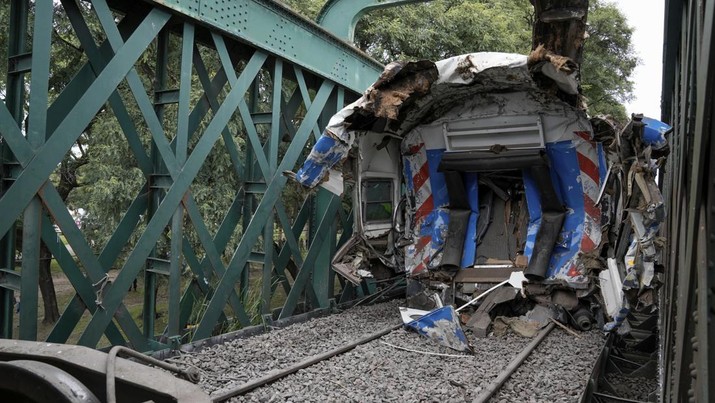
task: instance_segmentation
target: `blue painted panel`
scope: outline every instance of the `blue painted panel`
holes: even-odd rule
[[[441,345],[460,351],[472,351],[460,323],[458,315],[454,308],[449,305],[434,310],[414,321],[407,323],[405,327],[413,329],[423,336],[430,338],[434,340]]]
[[[650,145],[657,150],[667,146],[667,141],[665,137],[665,134],[671,131],[672,127],[663,122],[648,117],[644,117],[642,122],[646,124],[643,134],[643,140],[645,144]]]
[[[478,175],[475,173],[465,173],[463,176],[463,180],[471,212],[469,217],[469,221],[465,237],[463,253],[461,264],[462,268],[470,267],[474,265],[476,256],[477,227],[479,212]]]
[[[567,208],[567,212],[558,243],[554,248],[546,277],[551,278],[558,274],[566,275],[570,267],[567,262],[579,252],[583,231],[583,224],[585,217],[583,188],[580,182],[580,170],[576,150],[571,141],[547,144],[547,153],[551,162],[550,170],[555,191]],[[530,220],[528,228],[524,254],[530,259],[532,255],[535,241],[541,222],[541,208],[539,191],[529,170],[523,170],[523,177]]]
[[[314,146],[306,160],[300,169],[296,172],[296,180],[303,185],[307,187],[313,187],[318,185],[327,173],[329,169],[346,157],[349,149],[346,145],[330,136],[323,133]]]
[[[419,235],[422,236],[431,236],[431,246],[435,251],[441,249],[444,244],[447,232],[447,228],[449,223],[449,210],[444,208],[438,208],[440,209],[435,209],[427,215],[421,225]]]
[[[445,149],[435,149],[429,150],[429,148],[426,152],[428,162],[430,181],[435,208],[446,207],[449,205],[449,198],[444,174],[437,170],[441,161]]]
[[[550,159],[552,178],[556,177],[557,192],[567,209],[566,215],[559,241],[555,246],[547,273],[547,278],[554,277],[557,273],[565,276],[570,268],[567,262],[579,252],[583,233],[583,224],[585,217],[583,188],[580,182],[581,172],[575,147],[571,141],[547,144],[547,153]]]
[[[539,191],[529,169],[524,169],[522,172],[523,181],[525,189],[525,193],[529,215],[529,222],[528,226],[524,252],[529,261],[532,255],[536,236],[541,223],[541,208]]]
[[[471,212],[469,218],[467,233],[466,232],[462,259],[461,264],[462,268],[472,267],[475,263],[476,259],[476,249],[477,233],[478,213]]]
[[[413,177],[413,173],[411,168],[411,164],[407,163],[406,158],[403,158],[403,177],[405,180],[405,184],[409,193],[413,192],[414,190]]]

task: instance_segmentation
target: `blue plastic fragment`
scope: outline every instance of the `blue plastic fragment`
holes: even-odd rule
[[[672,131],[672,127],[663,122],[645,116],[641,121],[646,124],[643,134],[643,140],[645,144],[652,146],[653,149],[658,150],[668,145],[665,135]]]
[[[405,325],[407,327],[413,329],[423,336],[433,339],[441,345],[459,351],[472,351],[469,345],[464,332],[461,327],[457,313],[452,306],[446,306],[432,311],[425,315]]]

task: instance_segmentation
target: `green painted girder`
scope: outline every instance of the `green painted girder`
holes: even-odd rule
[[[95,313],[79,340],[79,344],[95,346],[101,335],[101,329],[105,328],[110,321],[124,294],[139,271],[143,262],[149,254],[153,244],[157,241],[189,187],[239,103],[251,82],[256,75],[268,56],[260,51],[256,51],[239,78],[229,93],[193,150],[184,167],[178,175],[138,241],[137,245],[126,260],[115,281],[107,290],[105,310]],[[219,315],[218,311],[212,325],[216,323]],[[165,161],[171,156],[163,156]],[[225,302],[229,295],[227,292]]]
[[[154,232],[162,228],[160,224],[157,222],[154,223],[150,222],[150,226],[144,234],[137,247],[128,260],[127,264],[125,267],[130,264],[129,262],[134,263],[133,258],[138,258],[142,250],[146,248],[146,246],[140,247],[138,246],[144,245],[148,245],[152,242],[150,238],[144,239],[147,235],[147,232]],[[200,147],[204,141],[208,137],[204,135],[196,149],[187,162],[187,166],[192,166],[191,171],[197,170],[200,166],[200,162],[196,161],[191,160],[197,158],[205,158],[205,155],[211,147],[208,143],[203,147]],[[174,195],[174,197],[181,194],[178,189],[174,185],[170,190],[156,214],[158,216],[161,210],[163,215],[169,212],[170,207],[172,203],[167,201],[167,199],[170,199],[170,195]],[[252,68],[250,63],[246,70],[253,72],[245,77],[253,77],[258,70],[265,59],[265,55],[261,55],[257,53],[258,59],[257,57],[256,61],[261,60],[260,62],[254,63]],[[174,166],[175,163],[172,160],[172,156],[170,151],[166,150],[166,144],[159,149],[162,150],[162,156],[169,166]],[[226,101],[219,109],[218,115],[223,115],[222,118],[217,120],[222,120],[225,122],[228,117],[232,107],[226,107]],[[237,96],[241,93],[246,91],[244,86],[243,90],[234,88],[232,91],[233,100],[242,99]],[[209,132],[217,128],[221,127],[221,123],[217,123],[216,117],[212,122],[207,130]],[[182,188],[188,184],[186,180],[190,178],[192,174],[187,174],[186,171],[182,171],[182,175],[187,179],[182,180],[183,184],[180,188]],[[112,291],[118,287],[114,287],[108,291],[108,299],[110,295],[113,296]],[[90,323],[87,330],[89,330],[95,326]],[[163,138],[163,136],[156,136],[155,139],[156,140]],[[238,78],[234,79],[240,84],[242,82]],[[201,148],[203,149],[200,153],[196,151]],[[120,277],[124,274],[124,270],[122,270]],[[82,338],[79,343],[84,343]],[[151,221],[155,221],[156,215]],[[223,123],[224,128],[226,123]],[[194,162],[190,165],[189,162]],[[177,178],[178,181],[182,178]],[[119,282],[119,277],[116,281]],[[210,138],[213,136],[207,136]],[[91,330],[89,333],[93,333]],[[203,155],[202,157],[198,155]],[[90,336],[85,337],[89,338]],[[108,311],[111,309],[107,309]],[[84,333],[88,333],[87,331]]]
[[[324,81],[317,93],[312,105],[307,111],[302,123],[276,171],[276,173],[270,181],[267,189],[256,209],[248,225],[244,230],[244,234],[229,263],[226,274],[222,277],[200,323],[196,330],[195,339],[209,337],[230,292],[234,285],[245,269],[245,264],[253,246],[257,240],[267,216],[272,213],[275,204],[287,180],[281,173],[286,170],[292,169],[307,141],[313,126],[334,87],[334,82]]]
[[[107,66],[103,70],[77,103],[54,131],[47,142],[35,152],[34,157],[13,185],[13,191],[0,200],[0,209],[6,217],[18,217],[64,157],[64,153],[57,150],[69,150],[99,109],[109,97],[120,82],[127,74],[141,54],[158,32],[169,19],[169,15],[158,9],[154,9]],[[6,141],[23,141],[14,130],[2,131]],[[15,220],[0,220],[0,234],[6,233]],[[13,124],[17,130],[16,123],[0,118],[0,124]]]
[[[7,58],[16,57],[27,53],[27,30],[29,10],[29,2],[24,0],[13,0],[10,4],[7,27]],[[4,118],[8,124],[15,126],[24,119],[23,107],[25,103],[25,70],[20,69],[14,72],[8,71],[6,77],[5,102],[8,109],[7,114]],[[13,322],[15,298],[13,289],[2,287],[0,291],[0,303],[2,307],[0,311],[0,337],[11,338],[14,326]],[[4,196],[13,180],[17,162],[11,147],[4,141],[0,146],[0,196]],[[15,271],[15,254],[16,234],[14,222],[8,232],[3,235],[0,241],[0,267],[10,272]],[[5,273],[5,278],[12,275]]]
[[[409,4],[432,1],[433,0],[328,0],[319,13],[316,19],[318,24],[338,37],[344,39],[349,42],[353,42],[354,38],[355,28],[360,18],[370,11],[386,8]]]
[[[84,276],[74,277],[73,286],[78,290],[82,287],[77,281],[92,282],[100,281],[105,274],[81,233],[76,227],[57,191],[50,182],[46,182],[42,189],[38,192],[48,210],[53,216],[59,227],[64,231],[67,239],[90,276],[87,280]],[[7,109],[0,107],[0,131],[18,158],[18,162],[26,169],[32,161],[33,153],[31,145],[22,135],[19,129],[10,116]],[[125,333],[130,336],[137,334],[134,323],[130,320],[122,322]],[[92,310],[95,305],[93,299],[97,296],[86,294],[83,303]],[[144,343],[137,337],[130,339],[135,347],[141,348]],[[36,315],[27,315],[26,320],[36,323]],[[29,279],[37,285],[36,278],[32,276],[23,276],[23,279]],[[64,322],[60,321],[55,328],[59,330]],[[70,278],[73,278],[67,272],[72,267],[63,267]],[[28,231],[28,233],[39,235],[39,231]],[[33,301],[25,299],[28,306]],[[120,313],[125,312],[125,308],[120,307]],[[32,326],[26,327],[27,331],[32,331]],[[31,334],[26,334],[27,338],[33,338]]]
[[[151,131],[155,149],[161,154],[162,162],[169,167],[169,175],[175,180],[181,165],[173,156],[173,148],[176,148],[175,144],[170,145],[164,134],[158,116],[153,113],[151,102],[146,94],[136,73],[132,71],[129,74],[128,81],[139,106]],[[121,38],[109,18],[111,14],[106,6],[98,3],[95,7],[106,28],[109,41],[117,50],[121,45]],[[234,294],[230,299],[231,306],[237,316],[244,325],[248,324],[248,318],[239,299]],[[195,214],[192,220],[199,235],[208,233],[203,225],[199,226],[199,222],[203,224],[200,217]],[[219,277],[224,270],[219,258],[215,257],[211,259],[212,267]],[[213,245],[206,242],[207,236],[200,237],[204,248],[212,256],[218,256],[218,252],[214,251]],[[230,138],[230,134],[224,129],[222,133],[230,153],[232,149],[236,153],[235,146]],[[199,121],[207,109],[196,107],[191,114]],[[205,97],[213,106],[218,105],[215,97],[210,94],[207,89]],[[134,152],[140,160],[147,159],[142,148],[140,152]],[[232,64],[226,64],[224,70],[233,73]],[[188,130],[191,134],[196,130],[197,125],[191,124]],[[225,82],[225,75],[217,74],[219,82]],[[222,45],[224,40],[219,36],[215,36],[215,40]],[[185,202],[193,204],[193,200],[189,193]],[[184,44],[194,41],[185,38]],[[85,46],[91,48],[92,43],[86,43]],[[151,322],[146,328],[153,329]],[[184,253],[191,253],[185,247]],[[179,116],[189,116],[188,112]],[[148,176],[152,171],[144,171]],[[181,71],[190,71],[190,68],[186,68]],[[185,127],[187,122],[180,123]],[[206,76],[203,81],[209,80]],[[150,302],[153,304],[153,297]],[[194,270],[196,274],[201,275]],[[198,114],[194,113],[199,110]]]
[[[19,320],[19,338],[25,340],[33,340],[37,339],[38,292],[40,257],[40,251],[42,211],[42,205],[38,197],[33,197],[25,209],[23,216],[22,249],[22,269],[20,293],[25,306]],[[49,68],[49,58],[41,58],[33,57],[31,61],[31,68],[32,74],[37,76],[30,81],[29,113],[26,138],[31,147],[36,148],[41,147],[45,140],[44,134],[47,115]],[[53,19],[53,8],[51,2],[42,2],[35,5],[35,24],[33,24],[33,51],[42,54],[49,54],[51,43],[51,30]]]
[[[319,255],[339,207],[334,200],[316,228],[320,235],[303,260],[297,240],[310,214],[301,212],[292,225],[280,200],[285,181],[282,171],[294,168],[310,137],[316,138],[320,132],[319,119],[344,103],[344,88],[335,88],[334,79],[326,80],[313,100],[311,93],[321,81],[312,75],[304,76],[303,68],[256,51],[238,76],[235,70],[237,60],[229,53],[222,35],[213,34],[215,47],[223,65],[211,80],[193,44],[191,20],[171,27],[172,32],[183,36],[181,63],[182,82],[189,81],[192,64],[205,91],[192,111],[188,114],[188,91],[177,91],[180,111],[176,137],[170,143],[155,108],[133,67],[135,60],[168,20],[169,16],[158,8],[128,15],[117,25],[106,3],[98,1],[93,5],[109,39],[100,46],[94,44],[85,23],[72,0],[62,0],[89,61],[47,110],[47,100],[36,100],[46,89],[35,92],[35,108],[45,105],[46,112],[35,119],[47,119],[47,131],[37,130],[32,140],[37,146],[33,148],[7,109],[0,105],[0,130],[7,145],[18,158],[23,169],[11,191],[0,200],[16,218],[21,211],[13,203],[27,205],[33,199],[43,202],[57,224],[66,232],[68,242],[78,255],[79,262],[72,261],[65,246],[57,243],[50,248],[78,293],[66,308],[50,337],[53,341],[66,341],[87,308],[94,315],[81,337],[80,344],[95,345],[104,332],[113,344],[128,344],[145,351],[156,347],[152,333],[144,336],[121,302],[163,230],[171,224],[173,234],[183,232],[179,218],[184,210],[195,228],[206,255],[201,262],[184,236],[172,237],[173,256],[185,255],[197,280],[179,301],[177,283],[173,284],[169,335],[176,335],[187,319],[186,309],[192,305],[198,291],[211,300],[206,316],[202,319],[197,337],[210,331],[217,322],[226,320],[223,311],[228,301],[244,326],[248,321],[235,288],[235,279],[244,277],[251,250],[260,235],[264,234],[263,309],[273,292],[272,279],[280,279],[290,297],[280,316],[292,314],[299,296],[304,293],[312,306],[323,306],[327,301],[325,293],[316,294],[316,284],[322,286],[324,279],[316,279],[312,262],[326,259]],[[101,105],[108,102],[115,114],[140,168],[148,178],[158,166],[166,168],[167,192],[114,283],[106,286],[99,310],[94,301],[96,285],[116,260],[140,218],[150,208],[146,183],[98,258],[94,255],[82,233],[75,225],[53,185],[46,180],[56,165],[55,160],[75,142],[81,127],[92,119]],[[237,110],[248,134],[252,180],[265,181],[263,195],[255,210],[249,209],[243,238],[227,267],[220,258],[240,219],[245,190],[240,190],[215,236],[209,234],[188,188],[219,136],[223,136],[237,175],[243,177],[239,152],[226,125]],[[273,95],[270,118],[255,122],[244,96],[261,69],[273,76]],[[122,78],[126,81],[153,140],[156,152],[147,156],[124,102],[117,92],[117,85]],[[267,224],[274,216],[286,233],[287,243],[280,253],[274,251]],[[283,270],[291,257],[302,268],[296,287],[290,288]],[[191,154],[187,155],[186,145],[198,131],[199,123],[210,110],[214,115]],[[283,125],[293,141],[279,165],[278,146]],[[281,77],[296,82],[295,91],[283,101]],[[254,123],[270,125],[270,139],[262,144]],[[308,113],[296,129],[291,122],[302,103]],[[214,291],[203,281],[212,271],[220,286]],[[227,82],[231,85],[229,94],[220,104],[217,97]],[[22,276],[27,288],[36,286],[37,280],[31,276]],[[50,241],[48,220],[43,226],[43,240]],[[16,219],[0,217],[0,228]],[[35,330],[26,326],[25,337],[31,337]],[[38,60],[36,70],[42,72],[42,61]],[[175,273],[179,260],[171,260]],[[42,57],[39,45],[35,58]],[[41,79],[31,85],[42,85]]]
[[[144,0],[149,3],[170,9],[224,34],[238,39],[295,64],[354,92],[361,93],[378,78],[383,69],[381,64],[356,48],[276,1],[264,0]],[[116,6],[130,8],[133,1],[116,2]]]
[[[331,243],[330,238],[334,236],[334,232],[330,230],[335,223],[334,218],[341,203],[340,198],[326,191],[322,194],[325,199],[318,205],[325,209],[321,211],[315,231],[314,238],[303,265],[300,269],[279,316],[280,319],[293,315],[295,309],[300,295],[308,285],[311,275],[318,277],[316,281],[322,283],[326,282],[329,276],[327,271],[323,272],[317,271],[315,265],[316,261],[323,253],[326,242]],[[324,295],[321,295],[323,289],[316,289],[316,284],[313,282],[312,286],[317,295],[319,301],[323,302],[327,302],[327,286]],[[307,268],[313,268],[313,270],[304,270]]]

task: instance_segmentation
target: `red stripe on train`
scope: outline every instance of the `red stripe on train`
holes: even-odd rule
[[[413,175],[413,187],[415,191],[419,190],[426,181],[429,180],[429,168],[428,163],[424,163],[420,169],[417,173]]]
[[[430,194],[428,198],[419,206],[415,214],[415,221],[419,223],[423,217],[427,216],[434,208],[434,203],[432,194]]]
[[[577,151],[577,155],[579,166],[580,166],[580,170],[593,180],[597,185],[600,182],[599,177],[599,173],[598,168],[594,161],[593,161],[581,153]]]
[[[590,142],[592,141],[591,134],[590,132],[586,131],[575,131],[574,133],[585,140]]]
[[[591,251],[595,250],[597,245],[595,243],[585,232],[582,237],[581,244],[581,250],[583,253],[587,253]]]
[[[584,194],[584,209],[587,215],[593,218],[595,222],[600,222],[601,215],[601,211],[600,209],[591,198]]]

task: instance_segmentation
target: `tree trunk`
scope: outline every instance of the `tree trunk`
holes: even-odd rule
[[[532,0],[535,11],[535,21],[533,26],[532,51],[541,45],[549,52],[570,58],[577,66],[576,78],[580,83],[580,68],[583,58],[583,47],[585,39],[589,0]],[[561,94],[562,99],[574,106],[578,106],[579,102],[578,96],[573,96]]]
[[[51,271],[51,263],[52,255],[44,242],[42,242],[40,252],[39,285],[44,307],[44,314],[43,323],[48,324],[53,324],[58,320],[60,315]]]
[[[539,45],[543,45],[548,50],[556,54],[568,57],[580,65],[582,60],[589,0],[534,0],[535,20],[532,41],[532,49],[536,49]]]

